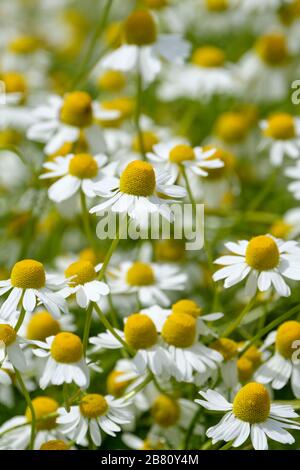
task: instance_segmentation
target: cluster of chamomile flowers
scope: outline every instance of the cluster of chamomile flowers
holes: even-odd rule
[[[138,450],[179,449],[253,449],[284,448],[287,443],[299,448],[300,359],[300,313],[298,289],[300,278],[300,208],[300,118],[288,95],[299,70],[300,0],[138,0],[98,0],[93,19],[82,2],[1,0],[0,17],[10,18],[1,25],[0,77],[4,92],[0,120],[0,208],[2,244],[0,251],[0,450],[61,450],[127,448]],[[101,217],[106,214],[143,226],[154,213],[171,225],[175,221],[172,206],[204,204],[205,215],[204,246],[201,250],[186,250],[186,239],[123,239],[117,227],[112,240],[101,239]],[[190,217],[184,224],[194,225]]]

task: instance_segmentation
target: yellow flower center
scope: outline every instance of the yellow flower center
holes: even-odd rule
[[[44,341],[47,337],[55,335],[60,331],[60,326],[57,320],[54,319],[49,312],[45,311],[41,311],[33,315],[28,324],[26,337],[31,340],[35,340]]]
[[[177,401],[166,395],[159,395],[155,400],[152,406],[151,410],[151,414],[155,422],[161,426],[166,428],[172,426],[176,425],[180,417],[180,408]]]
[[[76,91],[67,94],[64,99],[60,113],[61,120],[66,124],[80,128],[85,127],[91,125],[93,119],[92,108],[92,100],[90,96],[85,92],[80,91]]]
[[[98,166],[96,161],[90,154],[83,153],[75,155],[70,161],[69,166],[69,173],[74,176],[80,179],[93,178],[97,177],[98,171]]]
[[[59,440],[51,440],[46,442],[41,445],[40,450],[52,451],[59,450],[69,450],[69,445],[64,442],[65,441]]]
[[[276,242],[269,236],[264,235],[252,238],[248,244],[246,252],[246,261],[249,266],[259,271],[264,271],[274,269],[278,265],[280,257],[279,251]]]
[[[296,136],[294,117],[286,113],[277,113],[270,117],[268,121],[268,125],[264,132],[265,135],[274,139],[279,140],[287,140],[292,139]]]
[[[192,316],[194,318],[196,318],[201,315],[203,309],[199,307],[196,302],[187,299],[183,299],[172,305],[172,313],[175,314],[184,314]]]
[[[174,163],[178,163],[179,164],[185,161],[190,161],[195,160],[196,157],[193,148],[188,145],[184,144],[179,144],[174,147],[170,152],[169,156],[169,160]]]
[[[10,325],[6,324],[0,324],[0,342],[2,342],[7,346],[8,346],[13,343],[16,339],[16,333],[15,331]]]
[[[108,70],[102,74],[99,78],[98,80],[98,84],[101,89],[105,91],[112,92],[119,92],[125,87],[126,81],[125,75],[121,72],[116,70]]]
[[[147,316],[143,314],[137,313],[136,314],[130,315],[127,320],[124,329],[125,337],[126,341],[130,346],[136,350],[143,349],[147,349],[152,347],[157,341],[157,333],[156,328],[152,320]]]
[[[94,250],[90,249],[91,248],[86,248],[79,253],[79,260],[82,261],[88,261],[94,266],[97,264],[98,260],[98,254],[95,253]]]
[[[81,340],[78,336],[72,333],[68,332],[61,332],[56,335],[52,343],[51,348],[51,355],[56,362],[69,364],[78,362],[82,358],[83,352],[83,348]]]
[[[163,339],[169,344],[179,348],[188,348],[194,343],[196,335],[196,320],[192,316],[185,313],[172,313],[167,319],[163,325],[162,334]]]
[[[252,364],[255,370],[262,362],[262,354],[253,344],[242,356],[242,357],[248,359]]]
[[[9,46],[9,50],[14,53],[17,54],[29,54],[36,51],[39,47],[40,46],[40,42],[38,38],[27,35],[23,35],[15,38],[10,42]]]
[[[244,357],[241,357],[237,362],[238,374],[240,382],[244,383],[249,381],[253,375],[254,369],[252,362],[248,359]]]
[[[81,400],[80,407],[81,414],[86,417],[90,419],[97,418],[105,414],[108,410],[108,404],[106,400],[102,395],[98,394],[88,394]]]
[[[287,223],[283,220],[279,220],[275,222],[274,223],[270,228],[270,232],[274,237],[283,239],[287,238],[291,231],[292,227],[292,225]]]
[[[156,27],[154,19],[150,12],[146,11],[135,11],[124,21],[124,31],[125,41],[129,44],[133,44],[139,46],[144,46],[152,44],[156,41]]]
[[[142,132],[143,150],[146,152],[150,152],[153,150],[153,146],[157,144],[159,141],[157,135],[152,132],[148,131],[144,131],[146,132]],[[139,136],[135,136],[133,139],[132,143],[132,147],[135,152],[140,152],[141,148]]]
[[[158,241],[155,245],[155,258],[159,261],[172,262],[176,262],[180,261],[184,258],[185,254],[185,246],[183,242],[179,240],[169,239],[171,240],[162,240]]]
[[[223,167],[204,169],[208,174],[207,178],[211,180],[215,180],[220,179],[226,176],[230,172],[232,172],[234,168],[236,163],[236,159],[234,155],[226,150],[210,145],[203,146],[203,151],[207,151],[215,149],[215,153],[206,160],[212,161],[218,159],[224,163]]]
[[[206,7],[209,11],[216,12],[222,12],[227,10],[229,6],[228,4],[228,0],[205,0]]]
[[[27,90],[27,84],[25,79],[23,75],[17,72],[10,71],[3,74],[1,77],[5,85],[5,89],[6,93],[25,93]]]
[[[284,358],[290,359],[296,349],[292,347],[295,341],[300,341],[300,322],[296,321],[287,321],[280,326],[277,331],[276,340],[276,349]]]
[[[69,284],[72,286],[82,285],[88,282],[93,281],[96,277],[96,272],[94,266],[88,261],[76,261],[69,266],[65,271],[66,278],[71,278]]]
[[[244,386],[240,390],[236,395],[234,399],[233,406],[233,411],[236,417],[241,420],[247,422],[251,424],[264,422],[268,418],[270,410],[270,399],[269,394],[267,390],[264,385],[257,383],[253,382]]]
[[[226,112],[221,115],[217,120],[215,129],[217,136],[227,143],[231,144],[240,142],[244,140],[247,134],[249,127],[248,121],[241,113],[237,112]]]
[[[137,196],[148,197],[152,195],[155,189],[156,183],[155,173],[152,165],[146,162],[137,160],[128,164],[124,171],[122,173],[120,179],[120,191],[124,193]]]
[[[198,66],[203,67],[209,68],[222,67],[225,61],[225,56],[224,52],[220,49],[216,47],[212,46],[207,46],[205,47],[201,47],[195,50],[192,57],[192,63]]]
[[[133,98],[124,96],[122,97],[115,98],[109,101],[102,101],[102,107],[107,110],[112,111],[117,111],[121,114],[119,116],[113,119],[99,119],[97,120],[103,128],[118,128],[122,124],[123,120],[131,117],[133,113],[135,104]]]
[[[120,371],[114,370],[108,375],[107,380],[107,389],[108,393],[116,397],[121,397],[128,386],[131,382],[131,380],[122,380],[121,378],[124,374],[124,373]]]
[[[134,286],[145,286],[154,284],[155,280],[154,273],[151,266],[145,263],[139,262],[135,262],[128,270],[126,276],[126,280],[129,285]]]
[[[37,397],[32,400],[32,404],[35,412],[36,422],[36,430],[50,430],[56,427],[56,417],[51,416],[51,417],[46,418],[46,416],[55,413],[57,410],[59,405],[58,405],[57,401],[49,397]],[[31,409],[27,407],[25,414],[28,422],[31,422],[32,416]]]
[[[289,53],[285,36],[281,34],[268,34],[263,36],[258,39],[255,45],[256,51],[260,58],[268,65],[272,66],[276,66],[284,64],[287,60],[289,56]]]
[[[1,131],[0,132],[0,147],[14,146],[18,146],[20,143],[22,139],[22,137],[21,133],[14,129],[5,129]]]
[[[112,48],[116,48],[120,47],[122,43],[123,27],[122,23],[116,21],[109,24],[105,31],[104,38],[107,45]]]
[[[211,348],[219,352],[223,356],[224,360],[230,360],[234,358],[237,354],[238,350],[238,344],[234,341],[230,339],[226,338],[219,338],[210,345]]]
[[[46,279],[45,272],[43,264],[37,261],[30,259],[26,259],[16,263],[13,268],[11,274],[11,284],[15,287],[27,289],[31,288],[38,289],[44,287]]]

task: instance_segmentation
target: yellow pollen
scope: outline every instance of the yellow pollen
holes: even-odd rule
[[[225,56],[224,52],[220,49],[216,47],[212,46],[207,46],[205,47],[201,47],[195,50],[192,57],[192,63],[198,66],[203,67],[210,68],[223,67],[225,60]]]
[[[10,42],[9,46],[9,50],[14,53],[17,54],[29,54],[36,51],[39,47],[40,46],[40,42],[38,38],[27,35],[23,35],[15,38]]]
[[[99,78],[98,80],[98,84],[101,89],[105,91],[112,92],[119,92],[125,87],[126,81],[125,75],[121,72],[116,70],[108,70],[102,74]]]
[[[254,369],[253,365],[251,361],[244,357],[242,357],[238,359],[237,364],[238,371],[238,375],[240,382],[244,383],[249,381],[253,375]]]
[[[61,440],[51,440],[46,442],[41,445],[40,450],[52,451],[59,450],[69,450],[70,446],[63,441]]]
[[[228,4],[228,0],[205,0],[206,7],[209,11],[214,12],[222,12],[227,10],[229,6]]]
[[[31,288],[38,289],[44,287],[46,280],[45,271],[42,263],[31,259],[26,259],[16,263],[13,268],[11,274],[11,284],[15,287],[27,289]]]
[[[172,262],[176,262],[180,261],[184,258],[185,254],[185,247],[183,241],[178,240],[169,239],[171,240],[162,240],[158,241],[155,245],[155,258],[159,261]]]
[[[287,223],[283,220],[276,220],[278,221],[274,222],[270,229],[270,233],[275,237],[277,238],[286,239],[290,233],[292,229],[292,225]]]
[[[212,161],[218,159],[224,163],[223,167],[218,168],[204,169],[208,174],[207,178],[211,180],[215,180],[220,179],[224,177],[229,173],[233,171],[236,163],[236,159],[234,155],[226,150],[210,145],[203,146],[203,151],[207,151],[215,149],[215,153],[210,157],[206,160]]]
[[[81,400],[80,407],[81,414],[86,417],[90,419],[94,419],[99,417],[105,414],[108,410],[108,404],[106,400],[102,395],[98,394],[88,394]]]
[[[267,127],[264,131],[264,134],[268,137],[270,137],[276,140],[286,140],[293,139],[296,134],[294,118],[290,114],[284,113],[277,113],[270,117],[267,122]]]
[[[148,131],[144,131],[146,132],[142,132],[143,150],[146,152],[150,152],[153,150],[153,146],[157,144],[159,141],[157,135],[152,132]],[[135,136],[132,142],[132,147],[135,152],[140,152],[141,148],[139,136]]]
[[[79,91],[76,91],[69,93],[65,96],[60,113],[61,121],[71,126],[82,128],[91,125],[93,119],[92,110],[92,100],[90,96],[85,92]]]
[[[300,322],[296,321],[287,321],[280,326],[277,331],[276,340],[276,350],[285,358],[289,360],[297,349],[292,347],[295,341],[300,341]]]
[[[56,335],[52,343],[51,348],[51,355],[56,362],[69,364],[78,362],[82,357],[83,352],[83,348],[81,340],[78,336],[72,333],[68,332],[61,332]]]
[[[155,280],[154,273],[151,266],[145,263],[139,262],[135,262],[128,270],[126,276],[126,280],[129,285],[136,286],[145,286],[154,284]]]
[[[35,412],[36,422],[36,430],[50,430],[56,427],[56,417],[50,417],[46,418],[46,416],[55,413],[57,410],[59,405],[58,405],[57,401],[49,397],[44,397],[40,396],[42,397],[37,397],[32,400],[32,404]],[[31,411],[29,407],[27,407],[25,414],[28,422],[31,422],[32,416]]]
[[[16,333],[15,331],[10,325],[6,324],[0,324],[0,341],[4,343],[6,345],[4,346],[8,346],[16,341]]]
[[[122,173],[120,179],[120,191],[124,193],[136,196],[148,197],[152,195],[154,192],[156,184],[156,179],[154,170],[152,165],[143,161],[138,160],[130,162]]]
[[[143,314],[137,313],[129,316],[125,324],[124,330],[126,342],[135,350],[152,348],[151,347],[157,343],[157,333],[156,328],[152,320],[147,316]]]
[[[72,286],[82,285],[89,282],[94,280],[96,277],[96,272],[94,266],[88,261],[76,261],[69,266],[65,271],[65,278],[71,278],[69,284]]]
[[[251,347],[247,349],[247,351],[241,356],[244,358],[248,359],[253,365],[254,369],[256,369],[262,362],[262,354],[253,344]]]
[[[152,44],[156,41],[156,27],[154,19],[150,12],[146,11],[135,11],[126,19],[123,26],[124,30],[125,41],[129,44],[133,44],[139,46],[144,46]]]
[[[31,340],[35,340],[44,341],[47,337],[55,335],[60,331],[60,326],[57,320],[54,319],[48,311],[41,311],[33,315],[28,324],[26,337]]]
[[[131,380],[122,380],[121,378],[124,373],[120,371],[114,370],[108,375],[107,380],[107,390],[109,394],[118,397],[122,396],[124,392],[128,386],[131,382]]]
[[[25,93],[27,90],[27,84],[25,79],[24,76],[17,72],[10,71],[5,73],[1,75],[1,79],[2,79],[5,85],[5,91],[8,93]]]
[[[196,337],[196,320],[192,316],[185,313],[172,313],[167,319],[163,325],[162,334],[163,339],[169,344],[179,348],[187,348],[191,346],[194,342]]]
[[[247,134],[249,127],[249,123],[247,119],[241,113],[237,112],[226,112],[219,116],[216,123],[215,130],[218,137],[222,139],[225,142],[231,144],[240,142],[244,140]]]
[[[273,269],[278,265],[280,257],[279,251],[276,243],[270,236],[264,235],[252,238],[248,244],[246,252],[246,261],[249,266],[259,271],[265,271]]]
[[[258,39],[255,45],[256,52],[262,60],[262,61],[271,66],[275,66],[282,65],[286,62],[289,56],[289,53],[285,36],[281,34],[266,34]]]
[[[264,422],[268,418],[270,410],[270,399],[269,394],[267,390],[264,385],[257,383],[253,382],[248,384],[241,388],[234,398],[233,407],[233,412],[237,418],[243,421],[247,422],[251,424]]]
[[[196,157],[193,149],[189,145],[183,144],[179,144],[174,147],[170,152],[169,156],[169,160],[174,163],[178,163],[179,164],[185,161],[190,161],[195,160]]]
[[[209,346],[213,349],[219,352],[223,356],[224,360],[230,360],[234,358],[237,354],[238,350],[238,344],[234,341],[230,339],[226,338],[220,338],[214,342]]]
[[[175,314],[186,314],[191,316],[194,318],[196,318],[201,315],[203,309],[199,307],[196,302],[187,299],[183,299],[172,305],[172,313]]]
[[[71,175],[81,179],[95,178],[98,173],[98,166],[96,160],[89,154],[82,153],[76,155],[70,160],[69,167],[69,172]]]
[[[176,425],[180,417],[180,408],[177,401],[166,395],[159,395],[155,400],[152,406],[151,410],[151,414],[155,422],[159,425],[165,428]]]

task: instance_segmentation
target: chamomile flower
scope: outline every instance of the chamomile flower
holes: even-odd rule
[[[37,301],[45,307],[54,317],[59,318],[62,311],[68,313],[68,307],[63,297],[56,292],[57,290],[65,285],[65,281],[59,276],[47,274],[42,263],[32,259],[25,259],[18,262],[13,266],[10,279],[4,281],[0,281],[0,295],[3,295],[11,291],[8,297],[2,305],[0,309],[0,317],[5,320],[9,320],[13,316],[18,309],[19,301],[27,312],[32,312],[35,308]]]
[[[127,447],[134,450],[160,450],[164,449],[164,446],[163,442],[158,441],[155,437],[151,435],[143,439],[131,433],[126,432],[122,434],[122,440]]]
[[[300,429],[299,424],[293,419],[299,417],[290,405],[271,404],[270,397],[268,392],[264,385],[258,383],[252,382],[241,388],[236,395],[232,403],[228,402],[222,395],[212,389],[205,392],[199,392],[204,399],[196,400],[196,402],[205,408],[212,411],[227,412],[218,424],[208,429],[206,433],[208,437],[212,439],[213,444],[220,441],[228,442],[233,441],[232,447],[240,447],[250,436],[252,444],[255,450],[268,450],[268,445],[267,438],[285,444],[291,444],[295,442],[294,437],[285,429]]]
[[[291,3],[292,0],[265,0],[262,2],[259,0],[240,0],[240,7],[244,12],[249,13],[259,12],[261,13],[269,11],[267,10],[271,10],[275,11],[279,8],[285,4]]]
[[[22,372],[26,371],[27,365],[24,353],[22,350],[22,346],[31,343],[19,336],[15,330],[11,325],[0,320],[0,364],[5,360],[6,356],[14,367]]]
[[[296,238],[300,233],[300,208],[295,208],[289,210],[284,214],[282,218],[275,221],[271,227],[270,231],[273,236],[277,238],[290,239]]]
[[[24,320],[19,330],[19,335],[29,340],[38,341],[45,341],[47,337],[55,335],[61,331],[74,331],[76,328],[74,321],[74,317],[70,314],[65,314],[57,319],[52,316],[49,312],[45,310],[40,309],[37,311],[32,313],[28,312],[25,315]]]
[[[90,261],[79,260],[71,264],[65,271],[65,275],[68,280],[69,285],[60,291],[60,294],[65,298],[76,293],[76,300],[79,306],[83,308],[87,308],[90,302],[99,302],[101,297],[108,295],[110,290],[107,284],[97,280],[97,272],[101,268],[101,264],[94,267]]]
[[[104,68],[126,72],[137,69],[141,74],[145,82],[149,83],[155,79],[161,68],[161,62],[160,57],[169,61],[182,62],[189,52],[189,43],[176,34],[165,34],[157,35],[157,27],[153,15],[147,10],[135,11],[128,16],[123,25],[125,44],[106,56],[101,62],[102,67]]]
[[[119,399],[115,399],[109,395],[104,396],[96,393],[92,393],[84,396],[78,406],[71,406],[69,413],[63,408],[58,409],[59,415],[57,422],[59,423],[61,432],[71,440],[74,440],[78,445],[88,446],[87,434],[89,433],[93,442],[96,446],[100,446],[102,442],[102,433],[115,437],[117,432],[121,431],[120,425],[130,423],[132,416],[129,410],[129,403]]]
[[[2,366],[0,370],[0,403],[5,405],[6,406],[11,408],[14,404],[13,385],[13,371],[6,369]]]
[[[282,164],[285,155],[295,159],[300,156],[300,120],[286,113],[276,113],[269,117],[267,120],[261,121],[260,126],[264,135],[264,139],[259,148],[270,148],[270,158],[273,165],[278,166]]]
[[[110,273],[109,283],[112,293],[117,294],[136,294],[142,305],[150,305],[155,301],[164,306],[168,306],[171,302],[166,292],[180,291],[184,290],[187,280],[187,274],[180,272],[177,266],[166,264],[146,263],[138,261],[136,262],[121,262],[119,269],[111,268]]]
[[[275,352],[258,370],[254,376],[257,381],[265,384],[270,382],[273,389],[278,390],[282,389],[290,380],[293,393],[296,398],[300,398],[300,367],[299,360],[293,360],[293,355],[300,343],[300,322],[296,321],[287,321],[280,325],[276,332],[271,333],[268,338],[268,346],[273,342],[275,342]]]
[[[64,157],[58,156],[52,161],[45,162],[43,166],[47,171],[39,177],[42,179],[56,178],[55,183],[51,185],[48,191],[49,198],[57,203],[68,199],[79,191],[83,191],[86,196],[90,197],[94,197],[93,185],[100,180],[102,175],[105,176],[113,173],[111,166],[103,167],[107,161],[107,157],[103,154],[93,155],[86,153],[81,153],[77,154],[70,154]]]
[[[262,235],[253,238],[249,241],[243,240],[236,243],[229,242],[225,244],[226,248],[234,254],[232,255],[219,257],[214,263],[226,266],[215,272],[213,276],[215,282],[225,278],[224,287],[228,288],[242,281],[247,277],[246,288],[246,294],[251,297],[255,294],[257,288],[262,292],[267,291],[272,286],[279,295],[287,297],[291,294],[290,289],[283,278],[300,281],[300,254],[298,243],[294,241],[285,241],[273,238],[271,235]]]
[[[74,382],[79,387],[84,389],[88,387],[90,378],[88,367],[83,356],[83,346],[80,337],[70,332],[60,332],[53,336],[48,337],[44,343],[39,342],[39,348],[34,350],[35,355],[42,358],[48,358],[47,362],[40,380],[40,387],[44,390],[49,384],[60,385],[64,383],[70,383]]]

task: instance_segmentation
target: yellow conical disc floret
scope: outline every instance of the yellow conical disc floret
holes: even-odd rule
[[[156,184],[155,172],[152,165],[146,162],[137,160],[128,164],[124,171],[122,173],[120,179],[120,191],[127,194],[138,196],[147,197],[151,196],[154,192]]]
[[[262,362],[262,354],[261,352],[256,346],[252,345],[251,347],[247,349],[247,351],[241,356],[247,359],[252,363],[254,368],[256,369]]]
[[[94,280],[96,277],[96,272],[94,266],[88,261],[81,260],[73,263],[65,270],[65,278],[71,278],[69,282],[71,286],[82,285],[89,282]]]
[[[156,27],[154,19],[151,13],[147,11],[142,10],[133,12],[124,22],[124,31],[125,41],[129,44],[133,44],[139,46],[144,46],[152,44],[156,41]]]
[[[123,381],[122,376],[124,376],[124,372],[123,372],[115,370],[108,374],[107,381],[107,390],[109,394],[118,397],[122,396],[125,390],[131,382],[131,380],[124,380]]]
[[[228,338],[220,338],[214,342],[209,346],[213,349],[219,352],[223,356],[224,360],[230,360],[234,358],[237,354],[238,350],[238,344],[234,341]]]
[[[271,66],[278,66],[283,64],[288,60],[289,54],[286,38],[281,34],[267,34],[259,38],[256,43],[255,47],[257,53],[263,61],[267,64]]]
[[[209,157],[208,157],[207,161],[213,161],[217,158],[223,162],[223,166],[218,168],[206,168],[205,170],[208,174],[207,179],[211,180],[215,180],[220,179],[226,177],[229,173],[233,171],[236,164],[236,159],[234,155],[230,152],[221,148],[217,148],[211,145],[207,145],[202,147],[205,152],[215,149],[215,153]]]
[[[23,75],[18,72],[9,71],[1,75],[1,80],[4,82],[5,86],[5,92],[8,93],[25,93],[27,90],[27,84],[25,79]]]
[[[197,304],[195,301],[187,299],[183,299],[172,305],[172,313],[176,314],[181,314],[183,313],[191,316],[195,318],[196,318],[201,315],[202,311],[202,310]]]
[[[295,343],[293,349],[293,342],[300,342],[300,322],[296,321],[287,321],[280,326],[277,331],[276,340],[276,348],[279,353],[285,358],[290,359],[298,347],[298,343]]]
[[[116,70],[107,70],[100,76],[98,80],[98,84],[101,89],[105,91],[112,92],[119,92],[125,87],[126,81],[125,75],[121,72]]]
[[[34,409],[36,421],[36,430],[50,430],[56,427],[56,417],[54,416],[47,417],[47,415],[53,415],[57,410],[59,405],[58,405],[57,401],[49,397],[45,397],[41,396],[42,397],[37,397],[32,400],[32,404]],[[31,422],[32,416],[29,406],[26,410],[25,415],[28,421]]]
[[[194,343],[196,335],[196,320],[192,316],[185,313],[172,313],[167,319],[163,325],[162,334],[163,339],[169,344],[179,348],[185,348],[189,347]]]
[[[92,155],[84,153],[75,155],[70,161],[69,166],[69,173],[74,176],[80,179],[84,179],[88,178],[88,179],[97,177],[98,171],[98,166],[96,161]]]
[[[75,91],[66,95],[63,102],[60,114],[61,120],[65,123],[69,125],[81,128],[89,126],[92,122],[93,118],[92,109],[92,100],[90,96],[85,92],[79,91]]]
[[[244,140],[247,135],[249,128],[249,122],[247,118],[238,112],[226,112],[221,114],[216,123],[215,129],[217,136],[225,142],[230,144],[239,143]]]
[[[13,268],[11,274],[11,282],[14,287],[22,288],[27,289],[37,289],[41,288],[45,286],[46,277],[44,268],[42,263],[31,259],[26,259],[16,263]]]
[[[212,46],[207,46],[205,47],[201,47],[195,50],[192,57],[192,63],[201,67],[214,68],[223,66],[225,61],[225,56],[224,52],[220,49],[216,47]]]
[[[6,324],[0,324],[0,342],[4,343],[7,346],[15,342],[16,338],[16,331],[10,325]]]
[[[169,160],[173,163],[177,163],[179,164],[185,161],[188,161],[195,160],[196,157],[193,148],[188,145],[184,144],[179,144],[174,147],[170,152],[169,156]]]
[[[159,140],[156,134],[150,131],[143,131],[142,134],[143,152],[150,152],[153,150],[153,146],[157,144]],[[135,152],[141,152],[141,147],[140,138],[139,136],[135,136],[132,142],[132,147]]]
[[[51,356],[56,362],[69,364],[70,363],[75,363],[81,360],[83,353],[83,348],[81,340],[78,336],[72,333],[68,332],[61,332],[56,335],[52,343],[51,348]]]
[[[102,395],[98,394],[89,394],[82,398],[80,405],[80,411],[82,415],[90,419],[97,418],[105,414],[108,410],[108,404],[106,400]]]
[[[227,10],[229,6],[228,4],[228,0],[205,0],[205,3],[208,10],[214,12],[222,12]]]
[[[149,348],[156,344],[157,340],[157,332],[154,324],[152,320],[147,316],[143,314],[137,313],[129,316],[125,324],[124,330],[126,342],[134,349],[136,350]]]
[[[237,363],[238,375],[240,382],[244,383],[249,381],[254,373],[254,369],[253,365],[251,361],[245,357],[242,357],[238,359]]]
[[[248,244],[246,252],[246,261],[248,265],[255,269],[259,271],[264,271],[274,269],[278,265],[280,257],[279,251],[276,243],[270,236],[265,235],[252,238]]]
[[[121,96],[108,101],[103,101],[102,104],[103,109],[111,111],[117,111],[119,114],[119,116],[113,119],[97,119],[101,126],[105,128],[118,128],[122,123],[126,119],[130,118],[133,113],[135,105],[133,97]]]
[[[146,286],[154,284],[155,279],[154,274],[152,267],[148,264],[140,262],[134,262],[128,270],[126,276],[126,280],[129,285],[134,286]]]
[[[185,246],[183,240],[175,240],[171,239],[169,240],[159,240],[155,245],[155,259],[162,262],[175,262],[182,261],[185,255]]]
[[[155,400],[152,406],[151,410],[151,414],[155,422],[159,425],[166,428],[172,426],[176,425],[180,417],[180,408],[176,400],[173,399],[167,395],[159,395]]]
[[[69,450],[70,446],[63,441],[61,440],[51,440],[46,442],[41,445],[40,450],[52,451],[59,450]]]
[[[53,318],[51,314],[47,311],[41,311],[33,315],[29,322],[27,326],[27,333],[26,337],[31,340],[35,340],[44,341],[47,337],[55,335],[60,331],[60,326],[58,321]]]
[[[233,406],[233,412],[237,418],[241,420],[252,424],[264,422],[268,418],[270,411],[270,399],[269,394],[267,390],[264,385],[257,383],[253,382],[244,386],[240,390],[236,395],[234,399]]]
[[[16,54],[30,54],[36,51],[40,46],[40,41],[38,38],[31,36],[27,35],[23,35],[15,38],[10,42],[9,47],[10,51]]]
[[[293,227],[292,225],[281,219],[279,219],[273,223],[270,229],[270,233],[275,237],[277,238],[286,239],[290,233]]]
[[[264,129],[264,134],[268,137],[270,137],[276,140],[286,140],[293,139],[296,134],[294,118],[290,114],[284,113],[277,113],[270,117],[267,122],[267,126],[265,130]]]

